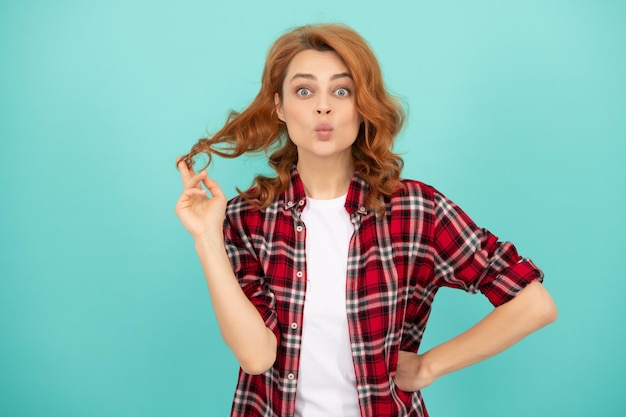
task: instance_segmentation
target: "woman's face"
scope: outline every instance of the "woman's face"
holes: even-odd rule
[[[275,94],[275,100],[278,118],[286,124],[289,136],[298,149],[298,155],[300,162],[304,158],[337,158],[351,162],[351,147],[357,136],[362,119],[355,106],[355,84],[348,69],[339,55],[331,51],[306,50],[297,54],[289,64],[283,84],[283,98]]]

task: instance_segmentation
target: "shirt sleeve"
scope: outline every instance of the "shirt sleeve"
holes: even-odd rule
[[[234,273],[237,278],[240,285],[245,294],[255,307],[263,319],[267,328],[268,328],[276,335],[277,341],[280,341],[280,332],[279,325],[275,308],[275,296],[267,284],[264,271],[260,263],[249,238],[241,226],[237,227],[231,223],[227,215],[224,225],[224,233],[225,247]]]
[[[529,259],[521,258],[514,245],[509,242],[499,242],[498,238],[485,229],[480,228],[454,203],[439,193],[435,193],[435,275],[438,285],[462,289],[471,293],[482,292],[495,307],[510,300],[522,289],[531,282],[535,280],[543,281],[543,272]]]

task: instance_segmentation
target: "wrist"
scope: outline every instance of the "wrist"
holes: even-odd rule
[[[193,236],[195,247],[198,249],[220,249],[224,248],[224,241],[222,229],[218,230],[207,231],[202,234]]]
[[[439,378],[444,375],[444,374],[438,366],[439,364],[436,359],[436,355],[433,354],[431,350],[425,353],[420,355],[419,354],[420,358],[418,370],[418,378],[426,380],[433,381]]]

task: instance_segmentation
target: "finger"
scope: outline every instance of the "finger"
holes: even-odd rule
[[[207,191],[202,189],[194,188],[193,188],[185,190],[182,194],[182,196],[190,198],[191,197],[198,196],[203,197],[207,197]]]
[[[226,199],[226,197],[224,193],[218,183],[210,177],[206,176],[202,181],[205,186],[209,191],[210,192],[212,197],[222,198]]]
[[[183,188],[186,189],[195,188],[202,189],[201,184],[201,183],[206,176],[207,175],[206,171],[201,171],[201,172],[195,175],[191,176],[188,180],[183,183]]]
[[[187,164],[183,158],[179,158],[177,161],[177,166],[181,174],[181,178],[184,185],[195,173],[192,168],[190,169]]]
[[[174,209],[175,213],[179,214],[181,210],[191,207],[194,203],[193,201],[195,197],[199,197],[207,200],[207,191],[195,188],[191,188],[193,189],[188,189],[183,191],[176,204]]]
[[[188,189],[183,191],[178,199],[176,207],[184,206],[188,206],[192,204],[192,199],[193,201],[195,197],[199,197],[207,200],[207,191],[195,188],[191,188],[193,189]]]

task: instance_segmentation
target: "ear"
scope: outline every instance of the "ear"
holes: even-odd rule
[[[280,97],[278,93],[275,93],[274,98],[276,113],[279,119],[280,120],[284,122],[284,115],[282,107],[282,105]]]

